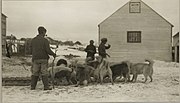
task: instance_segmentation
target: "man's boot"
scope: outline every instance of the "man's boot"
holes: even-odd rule
[[[44,85],[44,90],[51,90],[53,89],[49,87],[48,76],[42,76],[42,81]]]
[[[31,90],[35,90],[39,76],[36,76],[32,75],[31,78]]]

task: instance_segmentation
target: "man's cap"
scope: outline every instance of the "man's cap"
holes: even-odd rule
[[[38,29],[38,31],[46,31],[46,30],[43,26],[39,26]]]
[[[90,40],[90,43],[94,43],[94,41],[92,40]]]
[[[103,42],[107,41],[107,38],[102,38],[101,41]]]

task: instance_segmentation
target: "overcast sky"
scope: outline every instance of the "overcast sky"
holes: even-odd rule
[[[41,0],[35,1],[31,0],[2,0],[2,11],[7,17],[7,35],[14,34],[17,38],[28,37],[33,37],[37,35],[37,30],[38,26],[44,26],[48,31],[47,33],[50,37],[61,40],[79,40],[85,43],[88,43],[90,39],[97,40],[98,36],[98,24],[109,16],[113,13],[123,5],[130,0],[50,0]],[[179,31],[179,0],[142,0],[156,11],[161,15],[167,20],[174,25],[173,34]]]

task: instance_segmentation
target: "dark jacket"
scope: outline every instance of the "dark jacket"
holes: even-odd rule
[[[87,57],[91,57],[94,61],[94,56],[96,52],[96,47],[93,45],[88,45],[85,50],[87,53]]]
[[[32,51],[32,61],[42,59],[47,59],[48,60],[49,59],[49,55],[54,55],[52,56],[56,55],[50,48],[49,41],[47,39],[40,35],[37,35],[36,37],[32,39],[31,43]]]
[[[99,55],[103,57],[104,58],[106,58],[106,55],[109,55],[105,52],[107,51],[105,50],[110,48],[110,44],[109,46],[105,46],[105,44],[103,43],[101,43],[98,48]]]

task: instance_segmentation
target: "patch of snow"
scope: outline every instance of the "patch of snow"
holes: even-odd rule
[[[43,91],[43,86],[42,81],[38,82],[36,90],[30,90],[30,86],[2,86],[2,99],[3,103],[6,102],[18,102],[16,103],[25,102],[176,102],[180,101],[179,90],[179,63],[169,62],[154,60],[154,64],[153,67],[154,71],[153,76],[153,82],[149,82],[149,77],[147,83],[141,83],[144,79],[144,75],[138,75],[137,82],[135,83],[127,83],[123,84],[122,82],[117,82],[113,85],[110,83],[104,83],[103,85],[97,84],[92,84],[85,86],[74,87],[74,85],[66,86],[55,86],[55,89],[48,91]],[[2,72],[3,76],[13,76],[17,77],[22,76],[31,76],[30,72],[23,69],[22,65],[14,65],[20,63],[24,60],[16,57],[10,59],[3,57],[3,68]],[[79,55],[82,57],[77,58],[80,62],[84,61],[87,53],[73,49],[69,49],[68,46],[59,46],[57,54],[61,55],[55,59],[55,63],[59,58],[64,58],[63,55],[69,55],[70,53],[74,55]],[[52,63],[53,58],[51,56],[49,63]],[[25,67],[30,71],[30,65]],[[32,60],[29,58],[25,58],[30,62]]]

